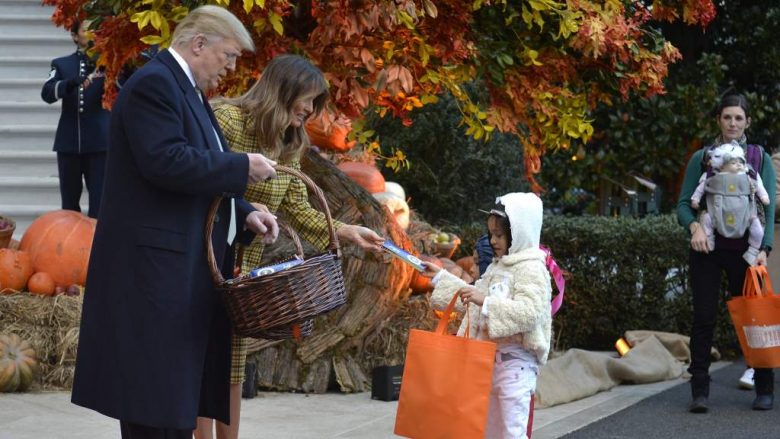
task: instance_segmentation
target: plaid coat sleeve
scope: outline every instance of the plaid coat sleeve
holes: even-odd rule
[[[315,246],[320,249],[325,249],[330,241],[327,221],[324,213],[312,207],[308,200],[308,192],[304,182],[297,178],[292,178],[286,192],[280,207],[285,214],[285,218],[289,223],[302,237]],[[300,170],[300,163],[296,161],[288,165],[296,170]],[[337,230],[344,224],[334,220],[334,228]]]

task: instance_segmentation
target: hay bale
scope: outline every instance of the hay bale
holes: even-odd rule
[[[415,295],[401,305],[395,313],[381,323],[373,333],[366,337],[361,354],[362,363],[370,370],[378,366],[403,364],[405,360],[406,348],[410,329],[418,329],[428,331],[433,331],[438,323],[438,317],[434,314],[428,299],[429,295]],[[448,327],[448,333],[456,333],[462,318],[450,319]]]
[[[51,297],[35,295],[25,292],[0,295],[0,326],[2,333],[14,333],[29,341],[35,350],[39,365],[39,369],[34,387],[35,390],[71,389],[75,362],[81,313],[82,297],[60,295]]]

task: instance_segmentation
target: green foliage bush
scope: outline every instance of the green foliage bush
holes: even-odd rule
[[[366,126],[378,134],[384,149],[398,148],[406,153],[411,167],[396,173],[387,168],[382,170],[386,180],[401,183],[411,201],[410,205],[425,221],[455,232],[460,225],[484,220],[484,214],[478,212],[477,208],[488,209],[494,205],[496,197],[509,192],[528,191],[529,186],[524,177],[522,149],[515,137],[497,133],[487,142],[475,140],[465,135],[465,127],[460,125],[460,112],[454,99],[445,93],[438,103],[426,106],[413,113],[414,124],[409,127],[403,127],[400,121],[389,117],[381,118],[374,114],[369,114]]]
[[[689,335],[691,326],[691,291],[688,285],[688,259],[689,237],[673,215],[649,216],[641,219],[582,216],[572,217],[547,215],[544,220],[542,243],[551,248],[557,262],[567,273],[564,305],[554,319],[556,349],[578,348],[601,350],[612,350],[615,342],[627,330],[659,330]],[[715,345],[725,354],[738,353],[738,344],[724,302],[719,310],[719,322],[715,336]]]

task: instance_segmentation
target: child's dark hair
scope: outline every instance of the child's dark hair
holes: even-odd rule
[[[81,23],[81,21],[77,19],[75,20],[74,20],[70,28],[70,33],[74,35],[76,35],[78,34]]]
[[[507,245],[507,250],[511,247],[512,239],[510,222],[507,216],[503,204],[497,203],[493,209],[492,209],[488,218],[492,217],[496,219],[498,225],[503,231],[506,237]],[[491,240],[492,236],[488,229],[488,239]]]

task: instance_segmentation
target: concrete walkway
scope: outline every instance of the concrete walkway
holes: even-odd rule
[[[243,400],[240,432],[241,439],[312,439],[335,438],[372,439],[397,438],[393,433],[397,402],[386,402],[371,400],[370,393],[348,394],[333,393],[317,395],[269,392],[260,394],[255,399]],[[119,437],[117,421],[69,403],[70,396],[67,391],[29,394],[0,394],[0,439],[114,439]],[[557,438],[608,416],[673,386],[684,383],[684,378],[645,385],[623,385],[578,401],[535,411],[533,439],[548,439]],[[714,370],[729,364],[721,362],[712,365]]]

